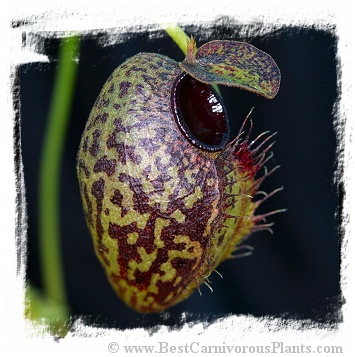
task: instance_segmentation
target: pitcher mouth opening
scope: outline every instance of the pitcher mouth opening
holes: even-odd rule
[[[171,98],[173,114],[179,127],[188,140],[194,145],[202,149],[209,151],[218,151],[224,149],[229,142],[230,134],[229,122],[224,104],[221,98],[215,90],[210,85],[200,82],[184,71],[176,80],[172,88]]]

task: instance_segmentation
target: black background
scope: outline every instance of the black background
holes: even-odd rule
[[[202,296],[196,291],[190,298],[161,314],[138,314],[126,306],[114,293],[94,252],[82,209],[75,167],[79,141],[91,108],[104,83],[113,70],[125,60],[138,52],[154,52],[164,54],[178,61],[184,57],[178,48],[163,31],[152,40],[147,33],[126,32],[123,43],[102,47],[107,37],[105,32],[84,35],[81,43],[78,76],[72,112],[66,140],[61,177],[61,231],[67,293],[72,317],[85,317],[89,324],[119,328],[150,327],[162,325],[177,326],[182,323],[181,314],[185,312],[185,322],[210,321],[228,315],[272,316],[335,325],[340,321],[340,277],[339,188],[333,181],[338,162],[333,110],[337,100],[337,39],[334,29],[286,27],[263,36],[259,35],[242,36],[241,33],[253,33],[229,20],[218,22],[209,28],[208,37],[204,28],[186,27],[184,31],[195,36],[198,46],[212,39],[230,39],[246,41],[270,54],[279,66],[282,76],[280,91],[274,100],[269,100],[237,89],[220,87],[229,113],[233,134],[237,133],[241,124],[251,107],[255,107],[252,117],[254,122],[253,137],[266,130],[277,133],[270,168],[277,164],[282,166],[263,183],[262,190],[269,192],[283,185],[283,190],[263,204],[258,212],[262,213],[281,208],[287,208],[288,212],[269,217],[275,223],[272,236],[269,232],[259,232],[252,235],[246,243],[256,248],[251,256],[223,262],[218,269],[224,279],[215,274],[211,276],[213,293],[205,286],[201,286]],[[39,160],[58,54],[58,39],[32,34],[43,45],[39,50],[49,56],[50,63],[31,63],[18,68],[21,146],[24,169],[28,231],[28,257],[26,277],[37,287],[41,288],[38,252],[37,191]],[[254,29],[263,24],[252,24],[249,29]]]

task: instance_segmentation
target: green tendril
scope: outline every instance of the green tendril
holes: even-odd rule
[[[57,330],[63,327],[63,322],[69,319],[69,309],[67,301],[63,268],[62,263],[60,235],[60,175],[66,135],[70,116],[77,73],[77,60],[79,53],[80,38],[76,36],[61,39],[58,65],[44,139],[40,164],[38,193],[39,231],[39,244],[42,282],[43,288],[41,296],[33,287],[29,287],[30,313],[31,317],[43,317],[49,320],[49,325]]]

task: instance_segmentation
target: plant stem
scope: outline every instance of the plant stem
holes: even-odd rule
[[[167,33],[173,40],[178,46],[184,54],[185,56],[187,53],[187,46],[189,39],[189,38],[182,28],[181,30],[181,28],[177,25],[168,23],[170,24],[162,24],[162,26]]]
[[[66,302],[65,283],[63,269],[61,261],[60,226],[60,169],[64,147],[65,139],[73,97],[77,70],[77,65],[76,61],[79,51],[80,37],[74,36],[62,40],[60,45],[58,67],[51,102],[47,126],[45,134],[40,165],[39,180],[39,237],[41,269],[44,297],[55,304],[63,306],[64,310],[69,314]]]

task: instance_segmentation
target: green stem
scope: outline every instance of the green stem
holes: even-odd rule
[[[74,88],[76,79],[77,67],[76,61],[79,51],[79,47],[80,37],[74,36],[62,40],[60,46],[58,68],[56,75],[52,98],[42,151],[39,176],[39,237],[41,268],[44,297],[55,304],[63,307],[68,315],[63,269],[61,261],[60,226],[60,169],[64,147],[65,139],[73,97]]]
[[[187,46],[189,39],[185,31],[175,24],[169,24],[171,23],[167,24],[162,24],[162,26],[167,33],[173,40],[178,46],[184,54],[185,56],[187,53]]]

